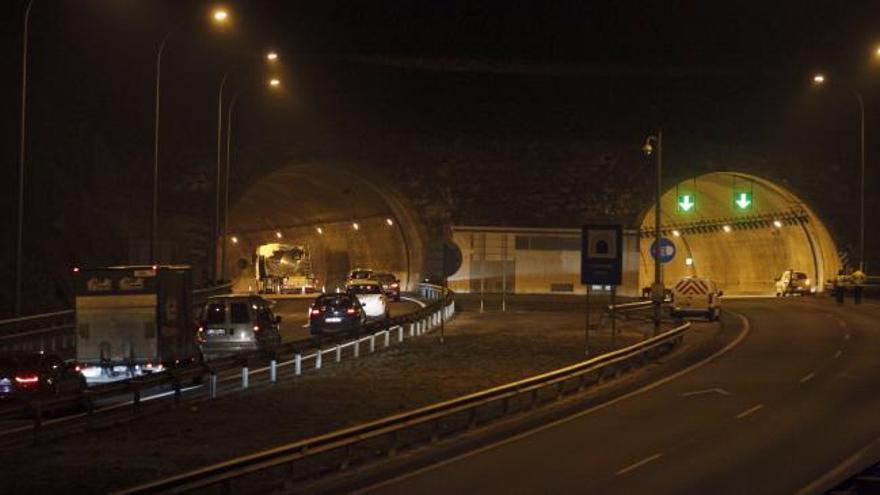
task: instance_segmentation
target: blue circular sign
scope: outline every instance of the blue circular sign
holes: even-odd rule
[[[658,242],[654,241],[651,245],[650,251],[653,258],[657,259],[661,263],[668,263],[673,259],[676,253],[676,248],[673,242],[667,238],[659,238],[659,257],[658,254]]]

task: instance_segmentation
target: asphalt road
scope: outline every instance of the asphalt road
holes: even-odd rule
[[[725,324],[738,328],[743,339],[727,352],[671,380],[609,404],[588,409],[562,421],[369,487],[369,493],[750,493],[797,493],[880,435],[880,316],[880,305],[868,303],[857,309],[850,305],[843,308],[824,298],[757,299],[726,302]]]

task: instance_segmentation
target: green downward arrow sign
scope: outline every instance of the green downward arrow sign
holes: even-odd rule
[[[695,203],[692,199],[692,195],[684,195],[680,197],[678,203],[679,207],[684,211],[687,212],[694,208]]]
[[[744,192],[738,194],[738,198],[735,200],[735,204],[741,209],[744,210],[750,206],[752,202],[749,194]]]

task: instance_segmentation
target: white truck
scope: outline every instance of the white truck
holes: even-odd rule
[[[671,313],[672,317],[691,316],[703,316],[712,322],[720,317],[722,292],[713,281],[707,278],[693,277],[682,277],[672,288],[672,302]]]

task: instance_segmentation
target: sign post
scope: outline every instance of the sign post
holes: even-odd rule
[[[615,286],[620,284],[622,280],[622,225],[584,225],[582,229],[581,264],[581,283],[586,286],[585,348],[585,354],[589,356],[589,337],[590,285],[607,285],[612,286],[612,325],[614,325],[613,300],[615,292]]]

